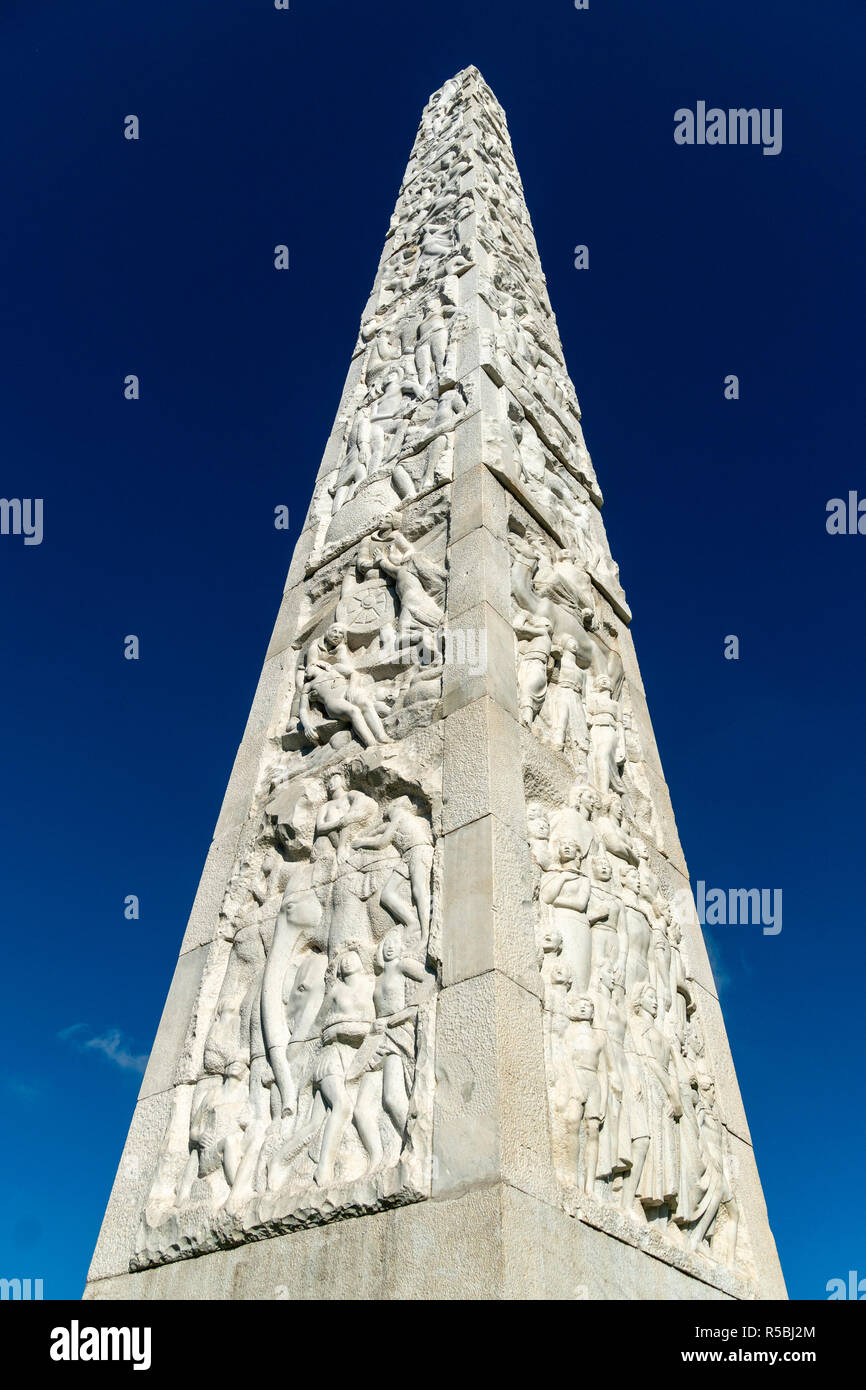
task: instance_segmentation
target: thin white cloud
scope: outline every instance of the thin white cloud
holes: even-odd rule
[[[110,1029],[101,1034],[92,1033],[88,1026],[82,1023],[75,1023],[59,1031],[58,1037],[65,1041],[71,1041],[82,1050],[100,1052],[121,1069],[143,1074],[147,1066],[148,1054],[141,1054],[133,1052],[119,1029]]]

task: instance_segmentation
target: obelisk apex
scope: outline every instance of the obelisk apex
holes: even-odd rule
[[[734,1072],[629,633],[631,614],[601,521],[601,495],[585,440],[501,107],[474,66],[443,83],[424,109],[217,827],[91,1269],[88,1298],[271,1298],[277,1285],[296,1298],[745,1298],[785,1294]]]

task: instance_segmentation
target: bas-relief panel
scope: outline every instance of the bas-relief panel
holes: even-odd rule
[[[732,1186],[731,1161],[682,942],[681,902],[667,902],[652,864],[661,836],[617,646],[617,627],[599,616],[591,549],[564,548],[514,514],[511,522],[513,623],[517,646],[520,719],[535,737],[563,757],[572,783],[563,797],[529,760],[526,766],[527,815],[535,875],[538,959],[544,993],[545,1046],[555,1167],[563,1186],[578,1191],[585,1209],[598,1204],[616,1209],[637,1232],[648,1226],[674,1249],[706,1258],[741,1274],[748,1272],[749,1252],[739,1230],[739,1206]]]

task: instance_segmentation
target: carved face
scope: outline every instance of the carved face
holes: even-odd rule
[[[612,876],[612,868],[610,863],[606,858],[600,857],[593,858],[593,869],[596,877],[599,881],[606,882],[610,880]]]
[[[573,978],[569,969],[565,964],[560,964],[555,967],[551,975],[551,983],[557,986],[563,986],[567,989],[571,986]]]
[[[658,1008],[658,1002],[655,990],[649,985],[642,993],[640,999],[642,1008],[654,1018],[657,1016]]]
[[[542,951],[546,953],[553,953],[557,954],[561,953],[563,941],[561,933],[558,930],[552,929],[546,932],[542,939]]]
[[[393,931],[388,933],[382,941],[381,950],[382,960],[387,963],[400,957],[400,940],[399,933]]]
[[[549,822],[546,815],[541,810],[536,810],[529,813],[527,820],[529,834],[530,838],[541,839],[548,839],[550,832]]]
[[[363,973],[363,965],[357,952],[353,951],[349,951],[342,957],[338,970],[338,974],[341,979],[345,980],[358,973]]]
[[[594,1016],[594,1005],[592,999],[587,995],[582,995],[576,1002],[576,1018],[580,1021],[592,1021]]]
[[[577,845],[572,840],[566,840],[561,843],[559,851],[560,861],[563,863],[575,861],[579,862],[579,851]]]
[[[340,773],[336,773],[328,779],[326,786],[329,797],[334,797],[346,791],[346,782],[344,776]]]
[[[325,643],[331,649],[335,648],[345,641],[346,635],[345,629],[341,624],[333,623],[328,628],[325,633]]]

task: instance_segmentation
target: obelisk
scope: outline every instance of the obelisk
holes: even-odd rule
[[[479,1298],[696,1299],[775,1297],[785,1293],[733,1066],[630,637],[631,614],[601,521],[602,499],[564,359],[502,110],[476,68],[468,67],[431,96],[423,114],[219,819],[89,1274],[87,1298]]]

